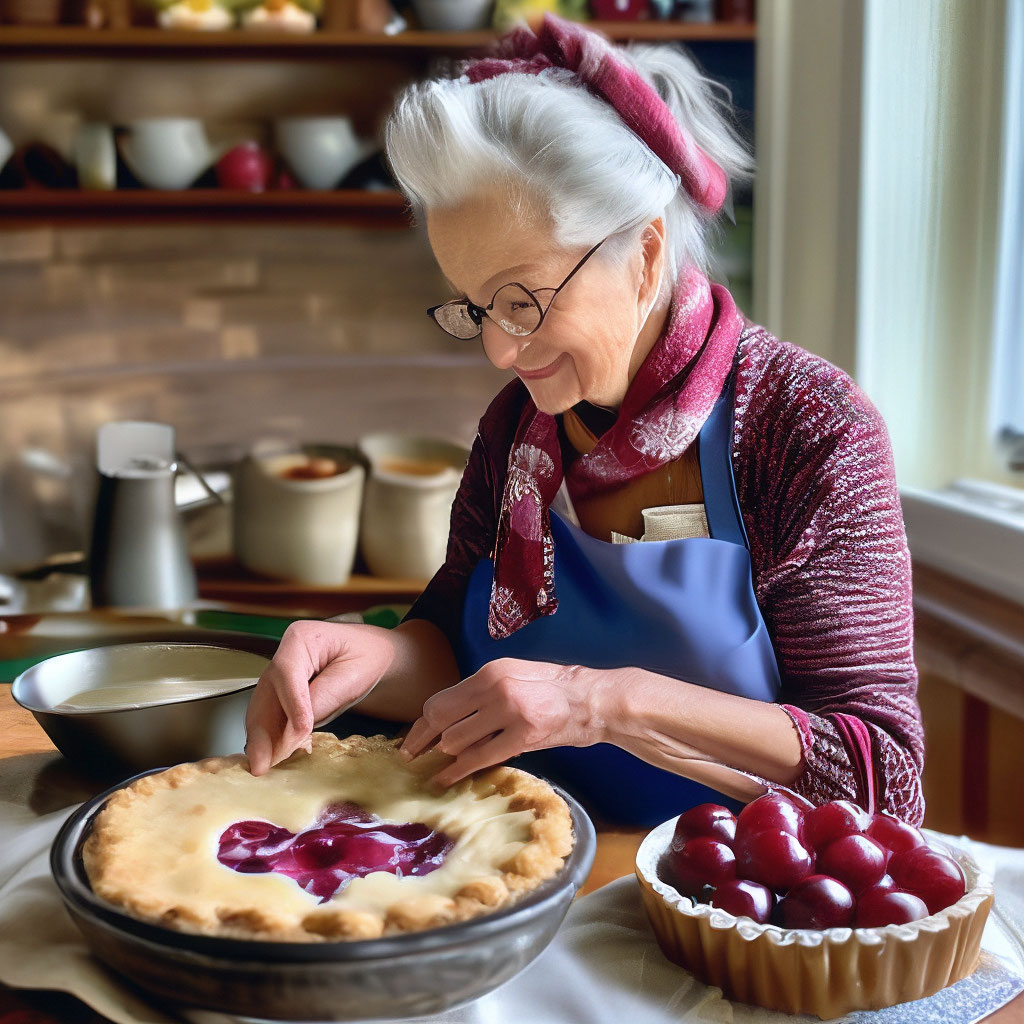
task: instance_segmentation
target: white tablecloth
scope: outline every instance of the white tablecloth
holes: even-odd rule
[[[818,1020],[764,1011],[726,1000],[719,989],[703,985],[662,956],[645,917],[635,879],[628,876],[576,901],[552,945],[522,973],[501,988],[465,1007],[431,1019],[448,1024],[699,1024],[766,1024]],[[229,1019],[220,1014],[184,1011],[145,1002],[92,957],[63,906],[49,871],[48,848],[72,807],[40,817],[23,806],[0,800],[0,981],[12,987],[59,990],[71,993],[118,1024],[222,1024]],[[846,1020],[860,1024],[921,1023],[968,1024],[1003,1004],[1024,987],[1024,851],[981,844],[959,837],[943,837],[967,850],[995,876],[996,910],[984,934],[982,964],[972,977],[928,999],[879,1012],[851,1014]]]

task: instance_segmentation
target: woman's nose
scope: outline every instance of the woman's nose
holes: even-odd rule
[[[508,369],[516,363],[522,350],[530,343],[530,337],[514,337],[485,317],[482,324],[482,339],[485,353],[494,366],[499,369]]]

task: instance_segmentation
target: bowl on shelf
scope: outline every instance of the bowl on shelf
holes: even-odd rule
[[[120,139],[121,154],[132,173],[144,184],[150,188],[166,190],[186,189],[214,163],[216,155],[207,138],[201,121],[193,118],[147,118],[131,122],[127,127],[127,134]]]
[[[291,117],[279,119],[275,124],[275,135],[278,149],[301,184],[308,189],[326,190],[335,188],[346,174],[376,149],[375,143],[362,140],[357,136],[350,117]]]
[[[427,30],[452,32],[481,30],[489,26],[494,5],[493,0],[413,0],[413,8],[422,27]]]

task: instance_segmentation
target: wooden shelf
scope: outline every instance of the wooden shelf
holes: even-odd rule
[[[495,31],[449,32],[410,30],[393,35],[352,30],[299,34],[230,30],[209,32],[137,27],[126,29],[91,29],[81,26],[56,26],[50,27],[0,26],[0,56],[25,58],[48,57],[83,58],[115,56],[296,58],[325,57],[362,51],[459,51],[483,48],[498,36]],[[755,23],[698,23],[655,21],[651,22],[589,22],[589,26],[617,41],[752,41],[756,39]]]
[[[333,586],[293,583],[260,577],[247,571],[231,558],[210,558],[196,561],[200,597],[207,600],[237,602],[252,606],[271,605],[279,610],[288,607],[313,609],[324,615],[363,610],[370,606],[384,604],[410,604],[422,593],[427,580],[386,579],[356,572],[345,585]]]
[[[404,196],[390,191],[338,190],[328,191],[298,190],[267,192],[255,194],[224,189],[194,189],[175,191],[132,189],[110,191],[10,189],[0,191],[0,228],[48,225],[174,222],[254,222],[271,219],[285,221],[403,228],[408,226]]]

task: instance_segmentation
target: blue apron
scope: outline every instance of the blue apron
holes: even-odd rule
[[[463,679],[494,659],[505,657],[599,668],[637,667],[737,695],[768,702],[775,701],[781,682],[772,643],[755,599],[747,538],[736,493],[731,463],[733,373],[698,436],[699,464],[710,537],[618,544],[598,540],[551,511],[558,607],[555,613],[535,620],[503,640],[493,640],[486,629],[494,561],[483,558],[475,567],[466,593],[457,658]],[[560,747],[524,754],[512,763],[562,785],[606,823],[650,827],[704,801],[739,808],[739,803],[708,787],[652,765],[614,745],[603,743],[587,747]]]

